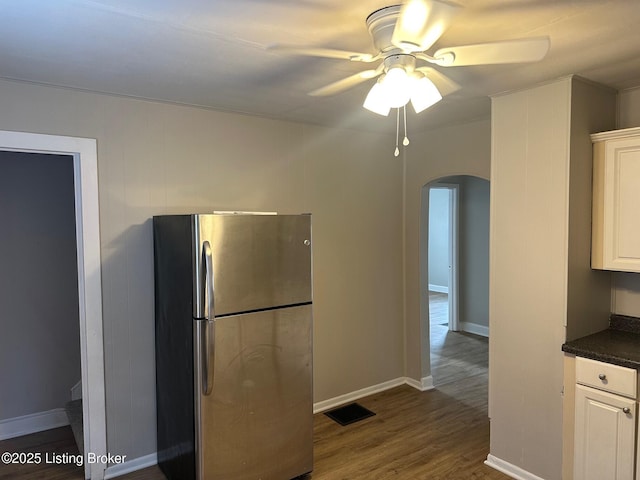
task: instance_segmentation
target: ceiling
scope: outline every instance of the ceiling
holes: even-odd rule
[[[393,3],[383,0],[71,0],[0,0],[0,77],[98,92],[159,100],[299,122],[385,132],[395,132],[395,116],[383,117],[364,110],[361,105],[373,80],[331,97],[311,97],[307,92],[371,67],[367,64],[333,59],[289,55],[268,50],[264,47],[276,43],[310,45],[374,53],[364,19],[375,10]],[[522,88],[573,73],[618,89],[640,86],[640,0],[457,0],[464,7],[432,50],[447,46],[546,35],[552,40],[548,56],[539,63],[448,68],[445,73],[464,87],[419,115],[408,109],[409,128],[415,131],[475,119],[490,114],[490,95]]]

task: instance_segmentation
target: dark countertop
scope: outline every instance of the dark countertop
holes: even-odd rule
[[[640,319],[636,318],[617,315],[612,315],[609,328],[600,332],[570,341],[562,345],[562,351],[579,356],[640,370]]]

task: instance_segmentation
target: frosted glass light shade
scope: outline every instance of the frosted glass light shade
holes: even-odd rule
[[[411,97],[411,90],[410,86],[411,80],[404,69],[404,68],[397,67],[389,69],[382,81],[381,84],[383,86],[388,103],[391,108],[399,108],[407,104]]]
[[[413,79],[411,91],[411,103],[416,113],[419,113],[433,105],[442,99],[442,96],[435,85],[426,77],[423,76],[418,79]]]
[[[376,82],[369,92],[364,102],[363,107],[371,111],[380,115],[386,116],[389,114],[391,107],[387,99],[385,89],[381,82]]]

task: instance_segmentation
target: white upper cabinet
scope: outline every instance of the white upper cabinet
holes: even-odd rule
[[[593,169],[592,268],[617,271],[640,272],[640,127],[621,130],[592,134],[594,164]]]

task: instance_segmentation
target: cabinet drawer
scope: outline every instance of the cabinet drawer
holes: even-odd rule
[[[576,357],[576,381],[581,384],[636,399],[637,381],[637,374],[636,370],[607,363],[579,357]]]

